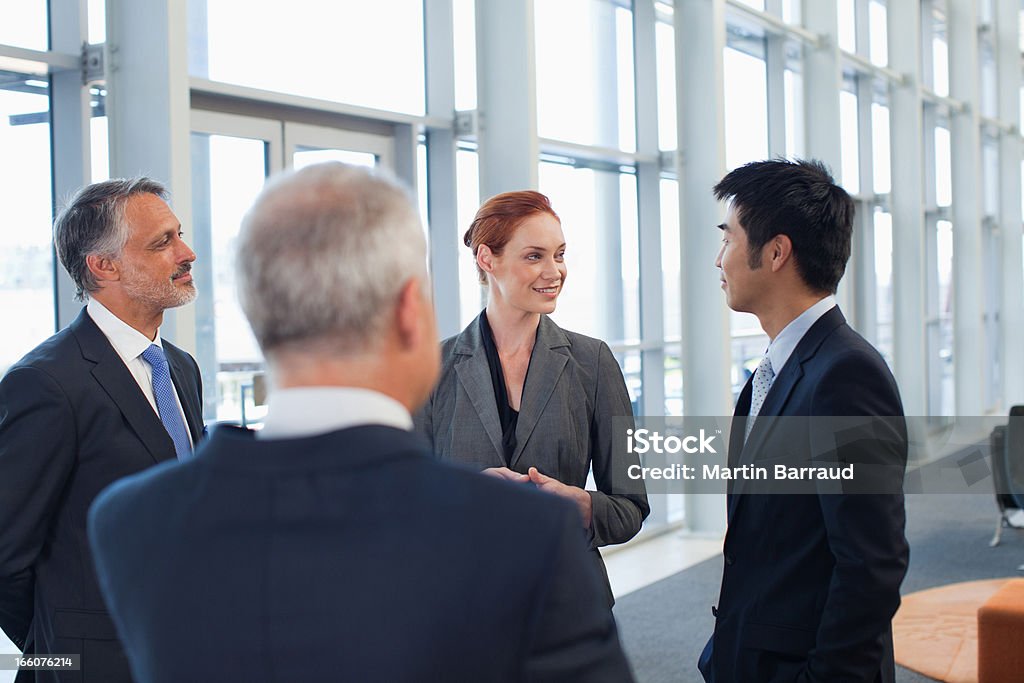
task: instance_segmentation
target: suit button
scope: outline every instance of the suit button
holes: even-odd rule
[[[734,559],[732,555],[728,554],[726,555],[725,556],[725,562],[727,566],[732,566],[734,563]]]
[[[716,606],[711,606],[711,611],[712,615],[716,618],[718,617],[718,610]]]

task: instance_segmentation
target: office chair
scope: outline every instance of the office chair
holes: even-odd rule
[[[1024,530],[1024,406],[1019,405],[1011,408],[1007,425],[995,427],[990,438],[991,458],[996,500],[999,512],[995,534],[990,542],[991,548],[1000,544],[1003,529],[1008,528]],[[1017,568],[1024,572],[1024,564]]]

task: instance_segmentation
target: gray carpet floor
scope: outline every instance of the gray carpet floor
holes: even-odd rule
[[[621,639],[639,683],[700,683],[702,679],[696,669],[696,661],[713,627],[710,606],[716,602],[721,578],[722,558],[718,556],[619,599],[615,609]],[[997,510],[993,496],[964,494],[907,496],[907,534],[911,549],[910,567],[901,592],[908,593],[953,582],[1021,575],[1015,568],[1024,562],[1024,533],[1011,530],[1004,531],[1002,544],[994,549],[987,546],[995,528]],[[923,683],[933,680],[902,668],[897,668],[897,683]]]

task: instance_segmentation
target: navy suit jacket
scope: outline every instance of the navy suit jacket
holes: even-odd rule
[[[832,308],[810,327],[773,383],[745,445],[742,437],[753,394],[749,380],[738,400],[730,438],[730,465],[773,465],[771,460],[808,463],[825,459],[856,466],[869,473],[870,491],[832,493],[787,494],[743,493],[739,485],[728,495],[729,525],[724,545],[724,571],[714,633],[698,664],[706,680],[724,683],[783,681],[848,682],[893,682],[891,620],[900,602],[899,590],[908,562],[902,482],[907,456],[906,428],[897,385],[882,357],[848,325],[838,308]],[[830,416],[878,418],[859,422],[861,426],[837,440]]]
[[[99,496],[91,512],[89,528],[101,584],[139,683],[194,681],[469,681],[631,681],[611,615],[602,599],[598,574],[588,561],[576,509],[565,501],[434,461],[418,434],[383,426],[360,426],[305,438],[260,440],[247,430],[220,425],[192,461],[161,466],[119,482]]]
[[[74,322],[36,348],[8,370],[0,384],[0,627],[25,653],[82,654],[82,670],[74,672],[21,671],[17,680],[44,680],[113,682],[130,680],[127,664],[100,594],[86,537],[86,513],[95,496],[113,481],[176,457],[173,441],[123,361],[84,308]],[[173,380],[195,444],[202,438],[201,381],[198,366],[188,354],[163,340]]]

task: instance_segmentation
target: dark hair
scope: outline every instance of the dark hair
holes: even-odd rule
[[[145,193],[152,194],[166,200],[168,194],[164,185],[146,176],[126,179],[113,179],[88,185],[77,191],[57,217],[54,224],[54,242],[59,259],[77,287],[76,298],[82,301],[88,294],[99,290],[99,285],[86,263],[86,257],[92,254],[114,257],[119,255],[127,242],[129,233],[125,218],[125,205],[129,197]]]
[[[761,266],[761,248],[775,236],[784,235],[790,239],[798,273],[809,288],[817,292],[835,293],[849,258],[855,205],[849,194],[835,183],[829,169],[819,160],[798,160],[774,159],[749,163],[730,172],[713,189],[718,200],[732,200],[736,214],[748,239],[748,263],[752,269]]]
[[[511,238],[516,228],[528,217],[542,213],[550,215],[560,222],[559,218],[552,208],[548,197],[538,192],[530,190],[522,190],[502,193],[491,197],[479,208],[473,221],[463,238],[464,244],[471,249],[475,258],[481,244],[486,244],[495,255],[500,254]],[[486,283],[486,278],[482,270],[477,265],[478,276],[480,283]]]

